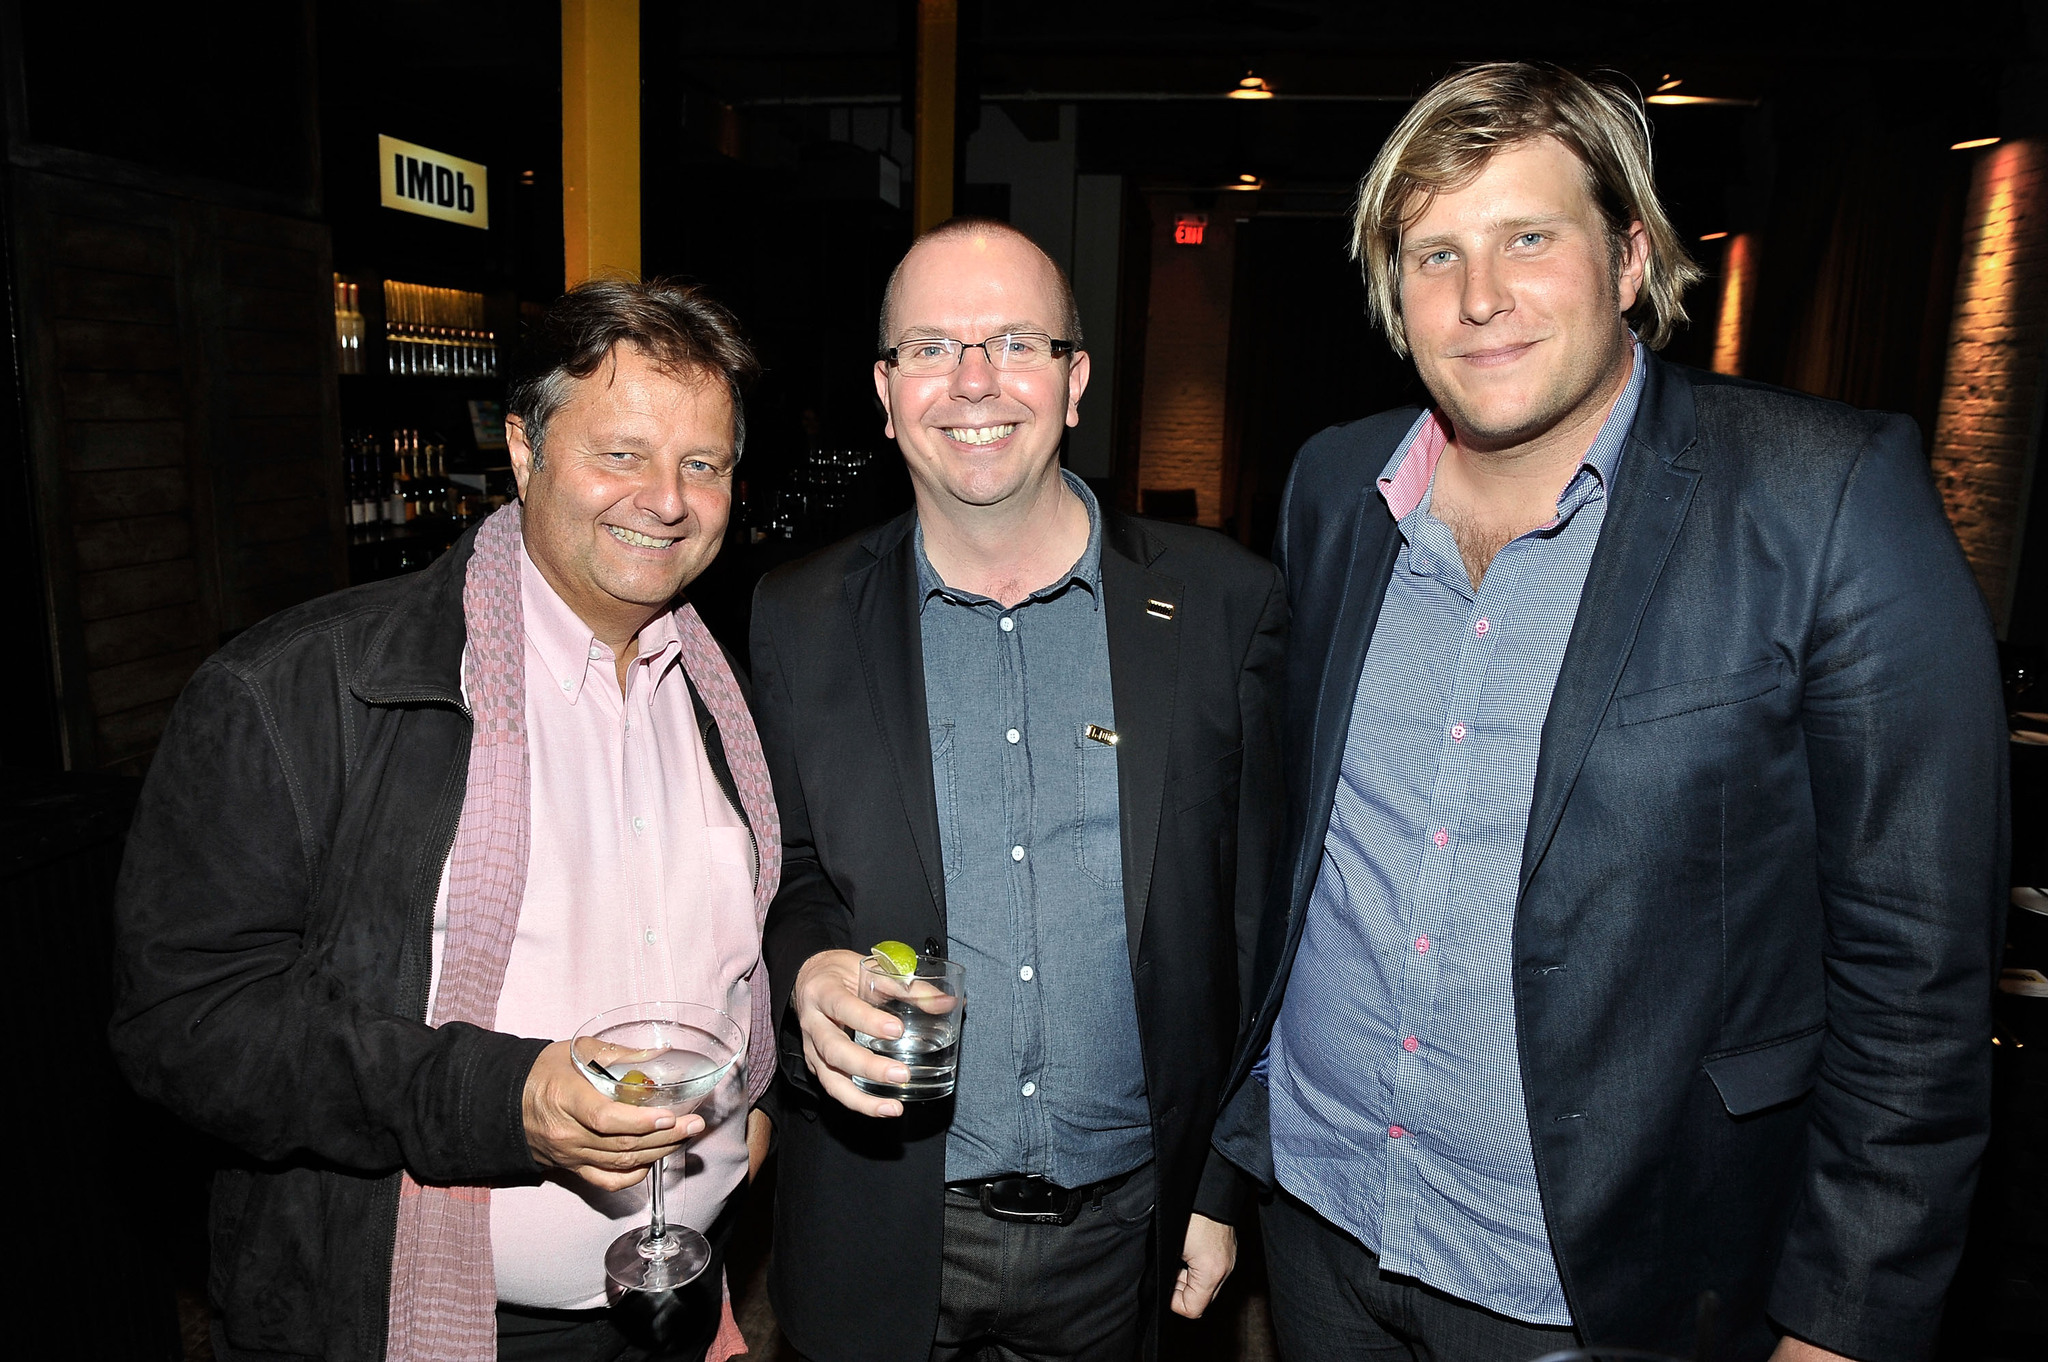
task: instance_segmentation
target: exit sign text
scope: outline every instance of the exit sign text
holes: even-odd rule
[[[1197,246],[1202,244],[1208,220],[1205,213],[1179,213],[1175,215],[1174,228],[1174,240],[1176,244]]]

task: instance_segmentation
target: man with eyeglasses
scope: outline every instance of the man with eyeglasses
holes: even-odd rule
[[[785,873],[764,941],[793,1116],[784,1123],[771,1293],[783,1333],[816,1362],[986,1358],[1120,1359],[1156,1354],[1167,1311],[1198,1318],[1234,1264],[1238,1175],[1206,1148],[1238,1017],[1277,823],[1276,707],[1287,610],[1276,570],[1220,535],[1121,516],[1058,464],[1064,428],[1077,424],[1090,369],[1070,288],[1056,265],[1024,235],[999,222],[961,218],[922,236],[893,273],[882,310],[876,389],[913,481],[915,510],[763,580],[751,626],[757,710],[781,809]],[[847,1034],[899,1035],[898,1020],[857,1000],[857,968],[872,946],[894,940],[964,963],[967,1001],[956,1095],[929,1102],[873,1096],[854,1084],[903,1082],[903,1067],[856,1044]]]

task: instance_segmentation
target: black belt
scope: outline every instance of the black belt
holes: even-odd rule
[[[1133,1170],[1083,1187],[1068,1189],[1039,1176],[1014,1175],[949,1182],[947,1187],[977,1199],[983,1212],[991,1218],[1037,1224],[1069,1225],[1076,1219],[1083,1205],[1100,1203],[1102,1198],[1125,1185],[1139,1170]]]

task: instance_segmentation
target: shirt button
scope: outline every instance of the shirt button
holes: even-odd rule
[[[561,682],[561,688],[566,692],[573,691],[573,680],[566,679]]]
[[[657,935],[654,929],[648,927],[644,932],[644,939],[647,944],[652,945],[657,943]]]
[[[1037,1090],[1034,1082],[1026,1081],[1020,1090],[1021,1094],[1027,1098],[1033,1096]]]
[[[603,655],[603,651],[601,647],[593,643],[589,648],[588,653],[589,660],[599,660]]]
[[[646,824],[645,817],[635,816],[632,821],[633,830],[637,833],[644,832]]]
[[[1415,942],[1415,948],[1418,953],[1426,953],[1430,947],[1429,939],[1425,935],[1417,938]]]
[[[1033,967],[1026,965],[1019,969],[1019,976],[1021,980],[1028,982],[1034,978],[1034,972]]]
[[[1388,1132],[1389,1136],[1394,1139],[1399,1139],[1404,1137],[1407,1133],[1404,1127],[1397,1124],[1389,1127]]]
[[[1443,829],[1438,829],[1432,836],[1431,840],[1440,849],[1446,847],[1449,840],[1447,830]]]
[[[1475,633],[1482,637],[1488,633],[1490,629],[1490,623],[1488,619],[1482,617],[1475,623]]]
[[[1461,723],[1453,725],[1451,729],[1451,735],[1455,741],[1461,742],[1467,734],[1467,727]]]
[[[1403,1050],[1409,1053],[1415,1053],[1419,1048],[1419,1042],[1417,1038],[1413,1036],[1408,1036],[1402,1042],[1402,1046]]]
[[[1013,861],[1020,862],[1024,859],[1025,853],[1025,849],[1020,845],[1016,845],[1011,848],[1010,854]]]
[[[1020,742],[1021,736],[1020,731],[1015,728],[1010,728],[1005,734],[1007,742],[1014,745]]]
[[[1013,632],[1015,627],[1013,618],[1005,616],[1000,619],[1000,628],[1005,632]]]

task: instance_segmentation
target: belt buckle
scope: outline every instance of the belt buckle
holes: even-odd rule
[[[1080,1191],[1061,1188],[1038,1177],[1017,1177],[982,1182],[978,1190],[978,1199],[982,1211],[991,1218],[1032,1224],[1069,1225],[1078,1217],[1082,1198]],[[998,1190],[1014,1204],[1007,1206],[997,1204]]]

